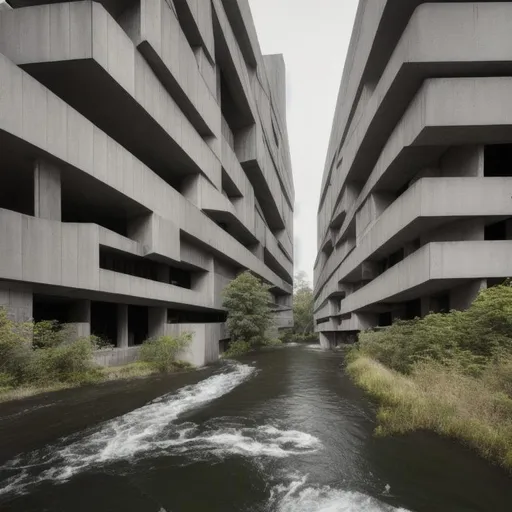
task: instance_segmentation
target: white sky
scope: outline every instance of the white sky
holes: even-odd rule
[[[318,202],[322,176],[339,86],[350,39],[358,2],[357,0],[249,0],[263,54],[283,53],[287,68],[287,116],[296,195],[295,210],[295,271],[304,270],[312,281],[317,248],[316,230]]]

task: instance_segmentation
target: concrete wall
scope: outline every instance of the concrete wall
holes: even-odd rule
[[[487,145],[512,143],[512,111],[507,107],[512,83],[508,77],[512,64],[512,54],[506,42],[512,15],[512,2],[434,2],[385,0],[377,2],[361,1],[359,7],[339,95],[325,167],[318,217],[318,256],[315,266],[316,317],[319,331],[362,329],[377,324],[380,312],[402,315],[407,301],[420,300],[425,314],[432,294],[449,295],[451,307],[466,308],[490,277],[499,280],[510,276],[511,269],[506,261],[507,241],[485,240],[487,226],[512,218],[510,177],[486,178],[485,157]],[[340,286],[352,285],[341,301],[340,315],[336,316],[326,308],[332,298],[340,296]],[[342,247],[351,238],[356,245],[349,252]],[[356,191],[349,202],[344,199],[347,189]],[[355,320],[364,314],[369,322]]]
[[[21,176],[20,194],[33,190],[23,201],[34,208],[31,216],[24,207],[15,212],[0,205],[0,301],[16,319],[31,319],[34,301],[72,300],[89,301],[89,316],[77,313],[70,321],[77,337],[91,333],[90,302],[116,303],[119,355],[101,355],[107,365],[121,361],[131,333],[129,307],[143,308],[148,317],[148,336],[161,333],[168,309],[215,318],[222,313],[221,291],[238,271],[248,269],[266,281],[278,295],[291,295],[293,270],[293,186],[285,112],[285,67],[281,57],[263,59],[247,1],[143,0],[108,11],[102,2],[89,1],[40,3],[13,0],[11,9],[0,12],[0,74],[3,83],[0,98],[0,170]],[[190,358],[202,365],[218,356],[218,348],[203,341],[204,351],[194,345]],[[221,74],[237,105],[228,125],[221,112],[231,107],[219,87]],[[218,328],[209,323],[194,325],[204,340],[218,338]],[[105,254],[116,254],[117,268],[108,270],[102,262]],[[181,286],[168,285],[171,274],[184,274]]]

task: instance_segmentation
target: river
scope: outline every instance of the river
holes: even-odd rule
[[[343,356],[314,346],[286,346],[250,355],[237,362],[225,362],[203,370],[185,374],[121,382],[64,391],[0,405],[0,511],[105,512],[271,511],[282,512],[395,511],[512,511],[512,487],[510,477],[456,443],[427,434],[378,439],[371,434],[375,426],[375,408],[343,373]]]

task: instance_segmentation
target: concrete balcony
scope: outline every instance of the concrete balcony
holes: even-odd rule
[[[460,285],[472,280],[492,278],[506,278],[512,275],[512,241],[473,241],[471,242],[435,242],[426,245],[360,289],[351,294],[341,302],[340,313],[342,315],[362,310],[371,311],[372,306],[382,303],[404,302]]]
[[[357,104],[352,106],[355,110],[351,129],[343,145],[343,162],[341,168],[333,171],[333,185],[327,193],[333,197],[331,201],[325,200],[322,209],[329,220],[334,215],[333,204],[347,178],[353,177],[365,181],[387,139],[425,79],[436,76],[478,76],[482,74],[497,76],[509,75],[512,69],[512,49],[500,42],[507,39],[512,16],[512,7],[509,2],[476,3],[427,3],[415,10],[410,19],[412,6],[421,3],[415,0],[402,2],[403,6],[399,9],[395,2],[388,2],[390,10],[395,10],[392,25],[409,22],[404,32],[396,32],[396,37],[400,39],[390,59],[382,61],[386,67],[375,89],[371,91],[371,95],[362,96]],[[381,52],[376,43],[375,53]],[[349,105],[350,101],[345,97],[345,104]]]
[[[200,210],[115,141],[5,57],[0,54],[0,74],[4,81],[3,93],[0,97],[0,142],[14,152],[30,156],[34,159],[41,157],[54,159],[62,168],[63,185],[68,180],[71,187],[80,187],[91,192],[96,199],[102,199],[122,206],[136,215],[143,215],[153,212],[166,219],[172,219],[182,232],[208,246],[212,251],[253,271],[286,293],[291,293],[291,287],[266,267],[264,263],[203,214]]]
[[[512,78],[470,78],[438,79],[427,80],[422,87],[387,142],[357,201],[348,213],[341,229],[342,234],[348,229],[356,214],[372,192],[397,189],[409,180],[423,168],[436,164],[448,147],[476,144],[490,144],[512,139],[512,106],[505,100],[512,92]]]
[[[139,5],[124,14],[120,21],[136,46],[146,59],[155,73],[199,133],[203,136],[214,136],[218,138],[220,134],[220,108],[214,96],[207,85],[201,73],[193,51],[180,25],[177,16],[165,0],[141,0]],[[202,13],[209,9],[200,9]],[[211,12],[207,14],[211,19]],[[215,84],[215,70],[213,74]]]
[[[167,181],[173,183],[187,174],[202,173],[220,190],[221,184],[221,166],[219,160],[169,94],[128,36],[101,4],[89,1],[64,3],[4,11],[0,15],[0,52],[22,67],[107,133]]]
[[[501,219],[512,215],[512,178],[469,178],[425,178],[418,181],[393,203],[376,219],[367,227],[357,246],[350,254],[336,253],[336,257],[329,260],[317,282],[318,286],[317,304],[321,304],[332,294],[337,292],[339,282],[360,281],[363,264],[369,260],[376,261],[390,254],[408,242],[418,238],[438,226],[464,218],[483,218],[488,222]]]

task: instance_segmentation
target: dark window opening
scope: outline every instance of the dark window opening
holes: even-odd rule
[[[413,300],[406,302],[405,307],[405,319],[407,320],[411,320],[421,316],[421,299],[415,299],[417,300]]]
[[[430,303],[429,312],[436,313],[448,313],[450,310],[450,293],[442,293],[444,294],[435,295],[430,298]]]
[[[492,241],[507,240],[507,221],[502,221],[492,224],[485,226],[485,241]]]
[[[184,288],[191,289],[191,272],[187,270],[135,256],[122,253],[106,249],[102,247],[100,250],[100,268],[141,278],[165,283]]]
[[[381,327],[387,327],[392,325],[393,318],[392,317],[392,313],[390,312],[387,312],[379,314],[378,322],[378,326]]]
[[[128,340],[129,346],[140,345],[148,338],[148,307],[130,305],[128,308]]]
[[[98,337],[107,342],[113,345],[117,345],[117,304],[104,302],[93,302],[91,304],[91,334]]]
[[[168,310],[168,323],[172,324],[193,323],[222,323],[226,321],[227,317],[227,312],[209,312],[195,311],[171,310]]]
[[[508,177],[512,176],[512,144],[497,144],[495,145],[489,145],[485,147],[484,154],[484,177]]]
[[[60,323],[68,323],[70,320],[69,309],[70,311],[71,301],[57,297],[42,297],[34,295],[33,304],[33,318],[35,322],[46,321],[56,321]]]
[[[325,319],[320,319],[316,321],[316,324],[319,325],[329,322],[329,319],[327,318]]]
[[[27,215],[34,216],[34,179],[33,170],[23,169],[14,164],[11,168],[7,162],[3,166],[0,161],[0,208],[13,211]]]
[[[380,272],[383,273],[394,266],[400,262],[404,259],[404,250],[405,249],[401,248],[379,262]]]

